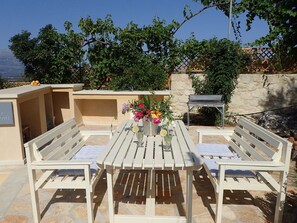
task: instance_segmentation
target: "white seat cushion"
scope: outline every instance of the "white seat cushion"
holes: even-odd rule
[[[251,177],[255,178],[256,176],[256,174],[252,171],[248,170],[228,169],[225,172],[225,176],[228,177]],[[214,177],[218,177],[218,164],[215,162],[219,160],[220,159],[206,159],[205,158],[204,163],[210,171],[211,173]],[[235,158],[238,159],[240,158]]]
[[[98,169],[98,167],[96,163],[96,159],[100,154],[100,153],[106,149],[106,145],[99,146],[97,145],[86,145],[88,146],[84,146],[70,159],[73,160],[79,160],[92,161],[92,163],[90,167],[91,169],[91,173],[94,174],[95,174]],[[60,170],[56,173],[59,175],[83,175],[83,170],[70,169],[68,170]]]
[[[228,145],[224,144],[196,144],[196,147],[199,151],[201,156],[207,156],[220,157],[224,157],[237,158],[238,156],[229,149]]]

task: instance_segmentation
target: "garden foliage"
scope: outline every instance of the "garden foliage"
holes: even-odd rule
[[[219,95],[223,95],[223,98],[226,105],[226,110],[228,107],[228,103],[230,103],[232,94],[236,87],[238,77],[242,68],[250,63],[250,57],[243,52],[239,44],[226,39],[219,40],[215,38],[208,41],[203,41],[199,42],[192,38],[185,42],[184,47],[185,52],[192,61],[194,61],[204,67],[205,74],[203,80],[199,74],[199,76],[191,75],[194,89],[196,94]],[[216,119],[217,113],[216,109],[203,109],[202,112],[209,115],[211,114],[213,119]]]

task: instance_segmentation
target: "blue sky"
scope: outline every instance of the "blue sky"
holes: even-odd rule
[[[150,24],[153,18],[157,16],[162,19],[166,20],[168,23],[174,20],[181,22],[183,19],[183,9],[185,4],[191,5],[194,12],[202,6],[189,0],[95,0],[10,0],[1,2],[0,13],[0,49],[7,49],[9,44],[9,39],[23,30],[26,30],[32,33],[32,37],[36,36],[41,28],[48,24],[52,24],[60,32],[64,32],[63,24],[66,20],[72,22],[75,30],[79,31],[77,25],[80,18],[85,18],[90,15],[93,19],[104,18],[107,14],[111,14],[115,25],[121,27],[125,27],[130,20],[141,26]],[[184,40],[190,37],[191,33],[194,33],[197,39],[224,38],[228,36],[228,18],[219,11],[213,9],[209,9],[188,22],[176,33],[175,37]],[[264,21],[256,20],[253,25],[251,31],[245,33],[245,26],[242,30],[242,43],[248,43],[253,41],[257,38],[264,35],[269,31],[267,25]],[[235,39],[232,32],[231,39]]]

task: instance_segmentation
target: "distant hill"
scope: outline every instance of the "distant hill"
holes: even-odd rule
[[[19,78],[23,75],[24,71],[24,66],[20,61],[15,58],[12,52],[8,49],[0,49],[0,76],[3,78],[8,79],[12,79]]]

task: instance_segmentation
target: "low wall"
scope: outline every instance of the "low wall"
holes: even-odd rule
[[[246,114],[289,106],[297,103],[297,74],[240,74],[238,80],[238,84],[231,99],[229,106],[228,112],[239,114]],[[187,110],[188,95],[194,93],[192,86],[192,81],[188,74],[172,74],[171,93],[174,95],[172,105],[176,115],[183,115]],[[204,74],[196,74],[202,76]]]

